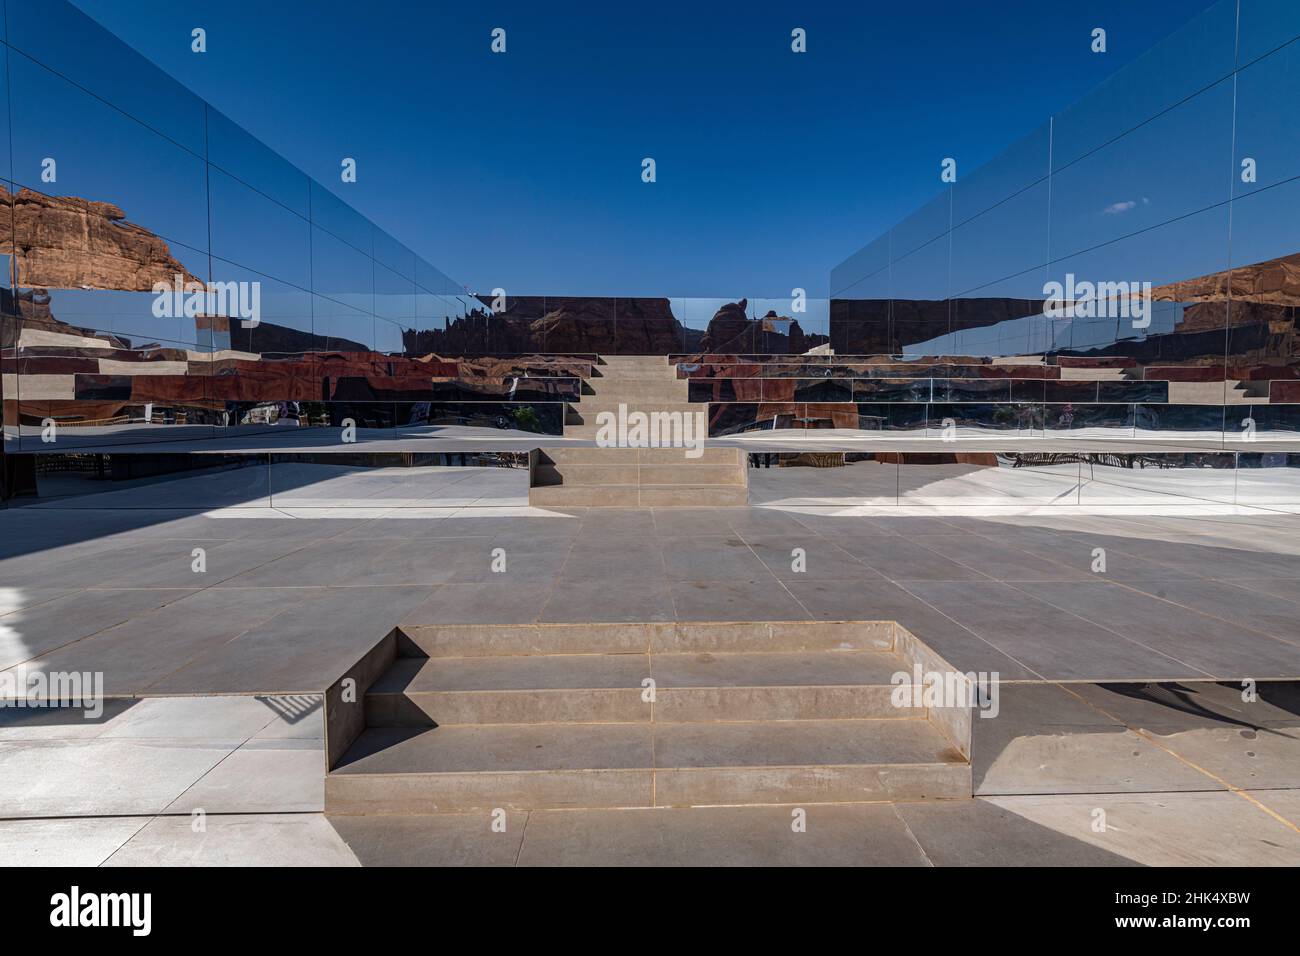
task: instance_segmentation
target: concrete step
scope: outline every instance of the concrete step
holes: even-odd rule
[[[595,373],[588,379],[589,383],[619,382],[624,383],[647,383],[685,381],[679,379],[675,369],[666,364],[643,365],[598,366]]]
[[[529,505],[539,507],[612,507],[633,508],[656,507],[740,507],[748,504],[748,489],[746,485],[696,484],[562,485],[536,486],[529,489]]]
[[[448,866],[721,867],[826,866],[859,867],[927,866],[932,864],[897,811],[886,803],[787,805],[555,810],[508,814],[508,835],[493,831],[476,811],[439,815],[332,816],[331,823],[363,866]],[[965,840],[975,832],[985,853],[974,862],[1005,862],[1007,850],[993,833],[978,834],[989,806],[975,801],[947,802],[936,815],[930,807],[925,819],[938,818],[943,834]],[[1019,858],[1028,864],[1079,859],[1058,854],[1045,858],[1028,848]],[[796,809],[807,818],[807,830],[794,831],[791,825]],[[1106,862],[1107,850],[1093,850],[1098,862]],[[1024,831],[1032,832],[1037,825],[1023,820]]]
[[[398,634],[402,654],[434,658],[456,658],[549,655],[725,654],[894,651],[896,630],[892,621],[821,621],[797,620],[749,622],[613,622],[567,624],[514,624],[502,625],[464,624],[404,625]]]
[[[575,464],[673,464],[682,460],[684,448],[604,448],[584,446],[570,447],[545,447],[540,450],[541,462],[556,465]],[[746,463],[744,451],[735,448],[714,446],[702,448],[700,457],[688,460],[698,464],[731,464],[743,469]]]
[[[680,460],[670,463],[643,464],[639,465],[639,480],[643,486],[674,485],[678,484],[699,485],[731,485],[744,486],[748,477],[742,466],[735,465],[705,464],[683,456]]]
[[[579,402],[573,403],[576,407],[594,400],[600,401],[653,402],[688,402],[689,390],[686,383],[669,382],[639,383],[637,384],[624,382],[608,383],[604,382],[594,383],[590,393],[584,393]]]
[[[673,464],[569,464],[555,465],[539,464],[534,475],[534,487],[563,485],[580,486],[624,485],[645,483],[655,485],[683,484],[702,485],[744,485],[746,476],[739,466],[728,464],[704,464],[683,457],[683,452],[678,452],[682,460]]]
[[[701,412],[707,416],[708,406],[701,403],[691,403],[684,400],[678,401],[648,400],[630,400],[623,398],[604,399],[597,396],[590,396],[580,402],[572,404],[570,409],[582,416],[585,423],[596,424],[595,417],[598,413],[607,412],[617,415],[622,405],[628,413],[636,411],[647,413],[658,412],[690,414]]]
[[[828,803],[970,797],[970,765],[927,720],[917,719],[883,720],[825,720],[713,723],[582,723],[455,725],[432,728],[372,728],[364,731],[325,780],[326,813],[423,813],[496,808],[633,807],[805,802]]]
[[[567,438],[594,441],[601,437],[600,428],[596,421],[596,414],[589,414],[584,422],[565,423],[563,437]],[[607,435],[604,437],[608,437],[608,429],[606,429]],[[678,448],[679,454],[682,449]]]
[[[926,717],[926,708],[894,706],[892,676],[910,672],[904,659],[890,651],[871,650],[852,652],[791,652],[699,654],[601,654],[450,658],[400,658],[370,689],[365,699],[367,725],[411,727],[457,724],[563,722],[677,722],[836,719],[898,719]],[[646,701],[643,680],[654,679],[654,701]]]

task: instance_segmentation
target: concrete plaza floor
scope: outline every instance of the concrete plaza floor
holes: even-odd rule
[[[978,746],[974,800],[826,805],[510,812],[501,831],[487,812],[410,817],[326,817],[321,813],[324,755],[318,698],[197,697],[111,702],[101,719],[91,722],[61,718],[57,713],[0,709],[0,860],[9,865],[305,865],[692,865],[1015,866],[1295,865],[1300,862],[1300,722],[1293,700],[1242,708],[1223,687],[1185,687],[1123,697],[1126,707],[1117,709],[1113,691],[1093,685],[1023,685],[1006,697],[999,720],[975,722],[988,739]],[[1196,707],[1170,707],[1161,693],[1198,701]],[[791,828],[798,809],[807,823],[803,833]]]
[[[233,509],[203,513],[11,507],[0,518],[0,670],[103,671],[107,695],[318,693],[392,628],[401,624],[738,620],[898,620],[960,669],[996,672],[1004,680],[1300,679],[1300,516],[1264,514],[1159,517],[1070,514],[1015,517],[871,516],[825,509],[611,510],[551,512],[525,508],[468,507],[435,509]],[[489,570],[498,550],[507,561],[504,573]],[[798,548],[806,571],[793,569]]]
[[[1300,515],[1201,505],[1158,516],[1120,507],[1015,515],[880,513],[865,506],[764,501],[747,509],[542,510],[521,504],[508,469],[486,469],[504,477],[417,498],[395,483],[357,508],[357,481],[316,498],[317,507],[228,506],[201,512],[149,507],[144,487],[127,507],[104,508],[84,499],[0,510],[0,671],[102,671],[109,700],[99,721],[66,720],[56,712],[0,707],[0,858],[17,863],[564,863],[864,863],[1257,864],[1300,863],[1300,707],[1280,680],[1300,677]],[[1000,719],[975,721],[974,801],[808,807],[808,833],[791,835],[789,807],[536,812],[511,816],[503,835],[476,813],[415,819],[323,818],[320,714],[315,696],[392,628],[401,624],[734,620],[897,620],[962,670],[995,672],[1004,685]],[[1241,703],[1241,679],[1260,682],[1259,701]],[[496,548],[507,557],[505,572],[490,571]],[[699,838],[665,842],[665,829]],[[800,548],[806,571],[791,566]]]

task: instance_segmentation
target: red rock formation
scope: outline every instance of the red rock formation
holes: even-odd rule
[[[0,206],[12,207],[12,217],[0,213],[0,249],[13,248],[13,286],[31,288],[83,288],[149,292],[155,282],[172,283],[178,273],[184,281],[198,281],[170,252],[166,242],[148,230],[125,221],[125,212],[114,204],[71,197],[52,197],[24,188],[15,196],[0,186]]]

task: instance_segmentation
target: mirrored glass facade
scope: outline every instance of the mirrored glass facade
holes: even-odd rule
[[[1222,0],[985,166],[963,173],[936,198],[831,271],[830,342],[841,363],[858,366],[859,428],[932,433],[947,423],[959,434],[1002,433],[1018,437],[1160,439],[1223,441],[1300,438],[1300,348],[1295,335],[1300,296],[1300,232],[1296,231],[1300,160],[1297,125],[1280,107],[1300,94],[1300,21],[1294,4],[1277,0]],[[738,427],[762,427],[771,417],[737,414]]]
[[[476,339],[472,330],[489,327],[490,307],[104,30],[64,0],[7,2],[7,28],[0,51],[0,257],[5,277],[0,290],[0,355],[6,452],[23,453],[107,446],[123,448],[355,423],[358,430],[430,430],[450,426],[536,434],[559,434],[564,403],[593,359],[516,356],[497,342]]]

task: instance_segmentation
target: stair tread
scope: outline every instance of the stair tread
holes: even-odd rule
[[[926,719],[854,719],[850,720],[766,721],[723,723],[661,723],[452,725],[428,729],[370,728],[363,732],[330,775],[337,776],[376,774],[519,773],[546,771],[568,771],[908,765],[965,765],[965,760]]]
[[[894,673],[909,670],[903,658],[892,651],[859,651],[682,653],[630,654],[564,654],[509,657],[401,658],[371,686],[369,694],[404,694],[504,690],[566,690],[623,688],[640,690],[642,679],[652,675],[658,688],[773,687],[887,685]]]

